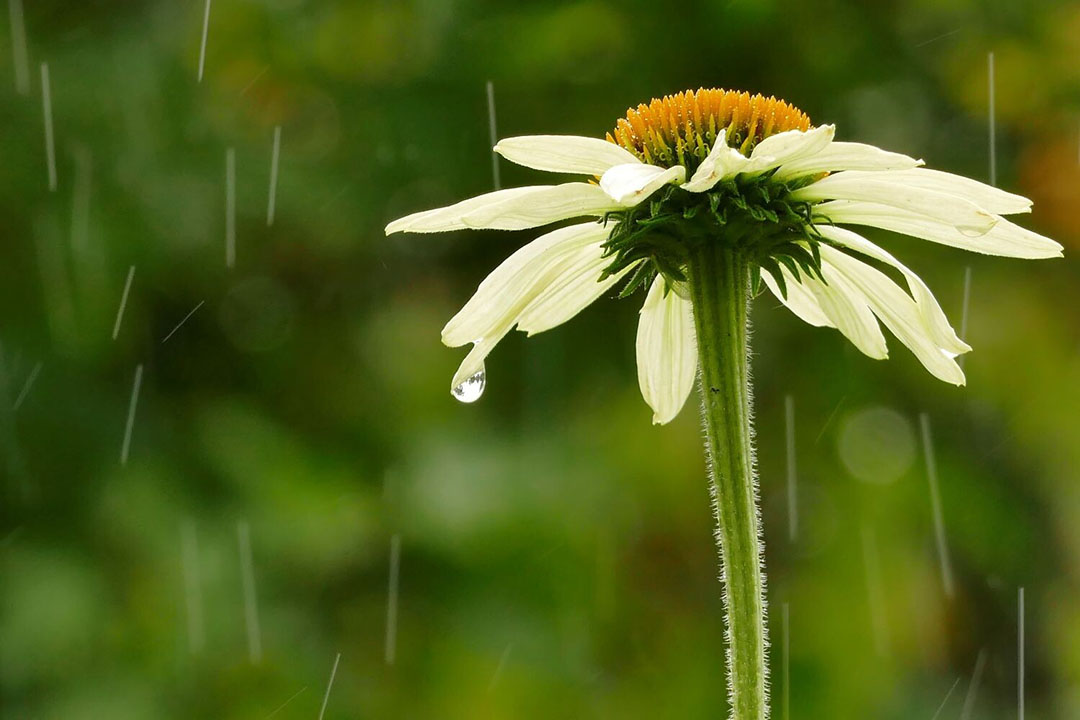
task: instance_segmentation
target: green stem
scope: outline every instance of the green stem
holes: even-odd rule
[[[718,542],[721,563],[728,646],[729,699],[734,720],[765,720],[768,716],[765,599],[753,440],[749,378],[747,310],[750,272],[748,261],[737,252],[716,243],[707,243],[695,250],[688,264],[688,279],[693,304],[700,363],[700,387]]]

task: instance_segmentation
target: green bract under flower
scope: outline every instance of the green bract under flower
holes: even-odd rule
[[[580,221],[547,233],[518,249],[480,284],[475,294],[443,330],[442,341],[449,346],[473,345],[451,382],[453,388],[482,386],[485,357],[514,328],[532,335],[561,325],[603,295],[619,290],[622,297],[648,284],[637,336],[639,386],[658,424],[675,418],[692,389],[698,363],[692,305],[679,286],[686,282],[687,256],[704,243],[719,243],[735,250],[750,267],[755,286],[760,281],[792,312],[811,325],[836,328],[867,356],[881,360],[889,355],[881,326],[887,327],[935,377],[960,386],[965,378],[955,358],[971,348],[958,337],[927,285],[892,254],[847,226],[876,228],[979,253],[1029,259],[1061,256],[1061,245],[1006,220],[1003,215],[1030,212],[1030,200],[966,178],[921,167],[922,161],[864,144],[834,140],[834,126],[812,127],[804,113],[779,100],[721,90],[698,90],[664,98],[630,111],[607,139],[551,135],[516,137],[499,141],[494,150],[515,163],[538,170],[600,179],[501,190],[395,220],[385,230],[426,233],[466,229],[524,230],[575,218]],[[884,269],[903,277],[902,287]]]
[[[704,243],[721,243],[739,251],[751,261],[754,272],[754,291],[758,290],[761,269],[768,271],[786,296],[786,282],[781,266],[798,278],[805,272],[821,278],[821,261],[818,245],[823,239],[814,227],[812,202],[793,200],[790,193],[807,183],[798,179],[787,182],[774,180],[770,174],[724,180],[705,193],[694,193],[669,185],[638,206],[609,213],[604,220],[612,229],[604,248],[613,261],[604,271],[604,277],[616,274],[631,266],[635,269],[620,295],[626,297],[661,274],[669,286],[686,281],[685,266],[692,251]]]

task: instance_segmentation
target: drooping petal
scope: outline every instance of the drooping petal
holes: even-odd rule
[[[697,369],[697,353],[692,304],[674,292],[664,293],[665,279],[658,275],[652,285],[640,313],[636,344],[639,386],[645,400],[653,411],[653,424],[666,424],[679,413],[692,389]]]
[[[956,385],[963,385],[965,381],[963,372],[955,361],[955,354],[944,350],[935,343],[924,323],[922,314],[913,299],[881,271],[830,246],[821,245],[823,270],[829,269],[828,277],[842,277],[849,281],[870,305],[874,312],[896,337],[908,347],[931,374],[944,381]]]
[[[465,200],[450,206],[414,213],[389,223],[384,230],[387,235],[397,232],[432,233],[465,229],[469,227],[462,222],[462,218],[469,213],[482,208],[500,204],[510,199],[525,198],[550,188],[552,186],[529,186],[496,191]]]
[[[713,188],[717,182],[731,176],[735,175],[748,165],[749,159],[735,149],[727,146],[726,128],[720,130],[712,149],[707,157],[698,167],[689,181],[680,186],[685,190],[692,192],[704,192]]]
[[[831,175],[791,193],[791,199],[806,201],[845,200],[869,202],[887,205],[903,212],[921,217],[929,217],[951,225],[964,234],[979,235],[986,233],[999,221],[998,217],[963,199],[938,192],[908,185],[869,179],[875,173],[860,173],[842,172]]]
[[[887,345],[877,320],[864,296],[847,279],[823,264],[822,272],[827,282],[803,272],[797,278],[786,268],[780,267],[786,283],[787,298],[769,272],[762,272],[762,278],[775,296],[798,317],[813,326],[836,328],[863,353],[874,359],[884,359],[888,357]]]
[[[787,163],[817,154],[831,143],[835,134],[835,125],[823,125],[806,131],[792,130],[783,132],[767,137],[755,146],[750,155],[750,161],[741,172],[748,173],[757,173],[767,171]]]
[[[888,350],[886,342],[877,320],[866,299],[850,281],[831,267],[823,264],[822,273],[826,281],[801,273],[801,282],[813,295],[829,321],[864,354],[875,359],[884,359],[888,357]]]
[[[944,312],[926,284],[912,271],[884,249],[848,229],[835,226],[821,225],[816,228],[823,237],[896,268],[904,275],[911,293],[923,317],[924,322],[934,341],[940,347],[956,354],[968,352],[971,348],[959,338],[946,317]]]
[[[828,318],[816,297],[802,282],[803,275],[800,273],[800,279],[796,279],[788,269],[780,265],[780,270],[785,280],[786,298],[775,280],[769,272],[762,272],[762,279],[775,297],[792,312],[803,321],[815,327],[835,327],[834,323]]]
[[[685,167],[678,165],[666,169],[642,163],[616,165],[606,171],[600,179],[600,186],[609,197],[624,207],[633,207],[664,185],[671,183],[681,183],[685,178]]]
[[[566,219],[585,216],[599,216],[619,207],[595,184],[575,182],[541,188],[532,193],[511,196],[497,203],[486,204],[462,216],[461,221],[465,226],[476,229],[517,230],[527,229]]]
[[[494,147],[495,151],[512,162],[535,169],[550,172],[601,175],[615,165],[636,163],[640,162],[634,155],[615,143],[595,138],[567,135],[536,135],[507,138],[500,141]]]
[[[868,144],[838,141],[834,141],[818,152],[786,163],[779,167],[774,177],[779,180],[785,180],[802,176],[819,174],[825,172],[848,171],[874,171],[905,170],[920,166],[924,162],[902,154],[885,151]]]
[[[850,201],[831,201],[814,206],[815,215],[825,220],[835,223],[871,226],[982,254],[1025,259],[1044,259],[1062,256],[1062,245],[1002,218],[987,233],[976,236],[967,235],[948,223],[877,203]]]
[[[442,340],[447,346],[456,347],[488,336],[503,325],[511,329],[522,312],[547,286],[555,272],[564,267],[568,259],[576,258],[585,248],[592,246],[599,248],[609,231],[601,223],[585,223],[558,229],[544,235],[520,248],[504,261],[481,282],[474,294],[461,310],[447,323],[442,332]]]
[[[848,171],[841,175],[850,181],[867,180],[919,188],[960,198],[972,203],[989,213],[1001,215],[1031,212],[1032,201],[1022,196],[1010,193],[966,177],[926,168],[911,168],[907,169],[878,172]]]
[[[531,301],[518,318],[517,329],[531,336],[558,326],[568,321],[604,294],[640,264],[633,263],[607,278],[601,279],[602,272],[611,262],[610,258],[604,257],[604,247],[595,243],[584,247],[568,262],[564,264],[555,278]]]

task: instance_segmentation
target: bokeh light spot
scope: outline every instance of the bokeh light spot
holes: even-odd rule
[[[838,450],[842,463],[851,475],[863,482],[878,484],[889,484],[903,476],[911,467],[915,459],[916,450],[914,433],[911,422],[894,410],[884,407],[869,407],[850,414],[845,420],[838,441]]]

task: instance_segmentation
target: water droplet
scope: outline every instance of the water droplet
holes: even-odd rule
[[[472,403],[478,400],[482,395],[486,386],[486,373],[484,368],[470,377],[451,391],[454,398],[463,403]]]

